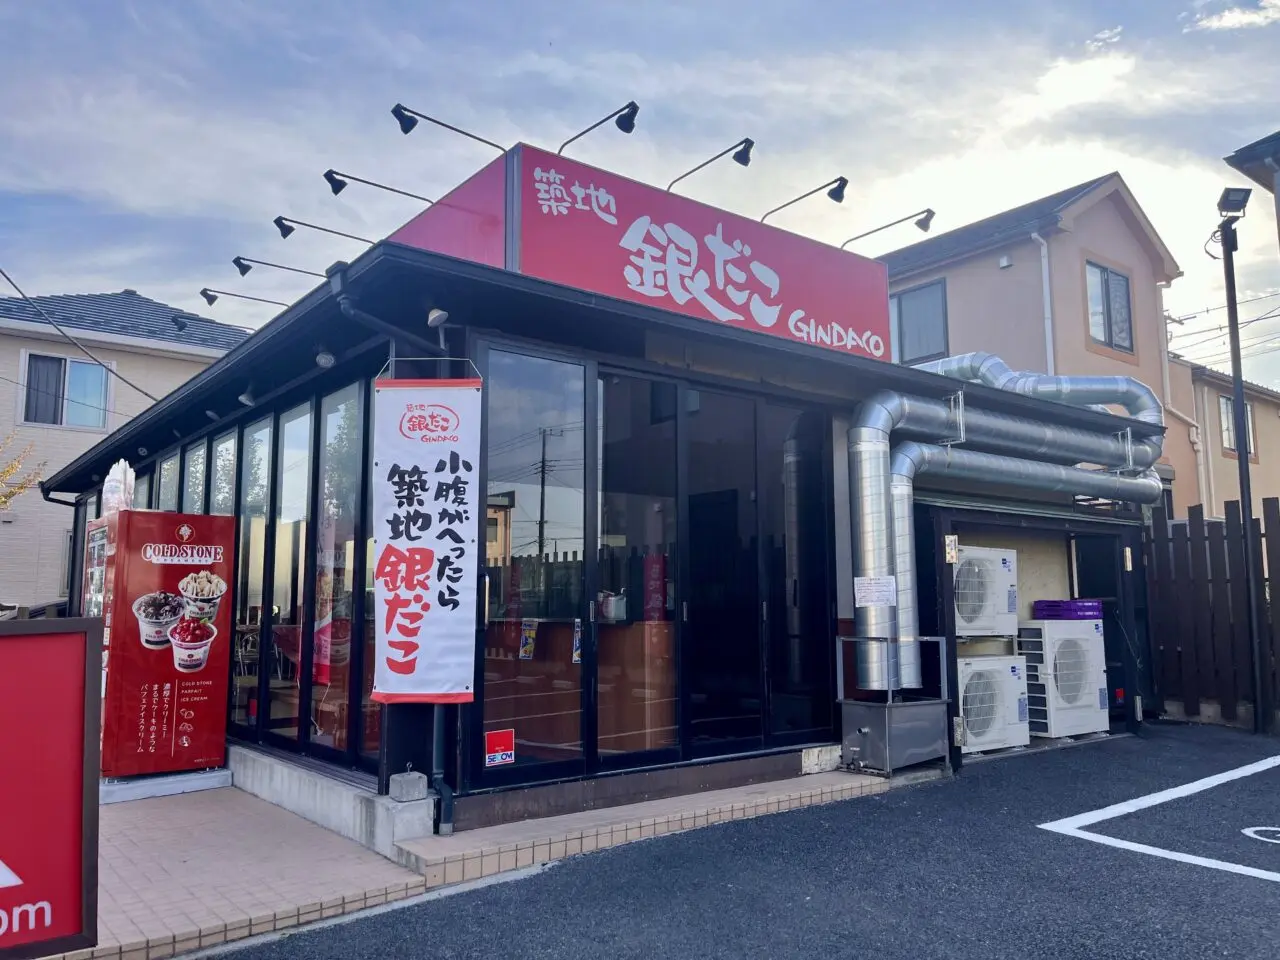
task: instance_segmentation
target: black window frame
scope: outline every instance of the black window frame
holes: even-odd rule
[[[1089,338],[1092,343],[1125,354],[1136,355],[1136,342],[1134,317],[1132,277],[1120,270],[1086,259],[1085,264],[1085,288],[1086,320]],[[1115,341],[1110,284],[1112,275],[1125,280],[1129,315],[1129,333],[1130,343],[1127,347]],[[1105,339],[1099,339],[1094,335],[1091,320],[1089,300],[1089,273],[1091,269],[1099,271],[1101,276]]]
[[[949,317],[946,276],[890,293],[889,298],[895,361],[902,365],[911,365],[944,358],[950,355],[949,336]],[[926,290],[935,286],[941,287],[941,297],[942,347],[941,351],[908,358],[903,355],[904,340],[903,333],[902,297]]]

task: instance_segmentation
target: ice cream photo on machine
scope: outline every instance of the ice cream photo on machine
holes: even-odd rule
[[[227,585],[224,579],[208,570],[203,570],[189,574],[180,581],[178,588],[185,604],[185,616],[202,619],[211,619],[215,617],[221,600],[227,589]]]
[[[133,603],[132,608],[139,625],[139,634],[142,645],[149,649],[163,649],[170,644],[169,631],[182,618],[185,609],[184,598],[171,592],[161,590],[139,596]]]

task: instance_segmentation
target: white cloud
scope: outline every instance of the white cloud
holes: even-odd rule
[[[1107,46],[1113,44],[1118,43],[1121,38],[1123,30],[1122,26],[1117,25],[1116,27],[1104,29],[1095,34],[1090,40],[1086,42],[1086,49],[1093,51],[1097,51],[1103,49]]]
[[[1199,14],[1186,29],[1191,30],[1235,30],[1261,28],[1280,21],[1280,0],[1258,0],[1257,5],[1232,7],[1214,14]]]

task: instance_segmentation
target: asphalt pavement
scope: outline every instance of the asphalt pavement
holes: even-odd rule
[[[873,957],[879,960],[1076,960],[1124,960],[1128,958],[1270,960],[1280,956],[1280,883],[1133,852],[1039,829],[1037,825],[1161,791],[1280,754],[1280,741],[1217,728],[1151,725],[1141,735],[970,764],[956,778],[842,803],[707,827],[570,859],[538,874],[235,950],[228,960],[398,960],[402,958],[622,958]],[[1147,844],[1280,872],[1280,846],[1241,834],[1246,827],[1280,826],[1280,768],[1098,824],[1090,830]]]

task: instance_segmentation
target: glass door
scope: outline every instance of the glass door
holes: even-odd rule
[[[606,372],[597,380],[598,434],[597,480],[599,529],[597,613],[597,719],[599,760],[602,767],[632,767],[679,758],[677,679],[676,565],[677,523],[677,387],[673,384]]]
[[[687,534],[687,600],[682,601],[685,728],[689,756],[706,756],[760,748],[764,735],[764,687],[761,624],[765,611],[760,588],[762,574],[758,527],[756,401],[748,397],[689,390],[684,404],[687,442]]]
[[[590,707],[595,645],[588,601],[595,571],[588,559],[595,547],[594,486],[596,438],[588,426],[596,394],[595,371],[589,364],[491,347],[482,351],[486,399],[485,442],[487,480],[485,614],[477,680],[482,729],[472,728],[471,761],[482,785],[542,780],[584,772],[594,748],[595,713]]]

